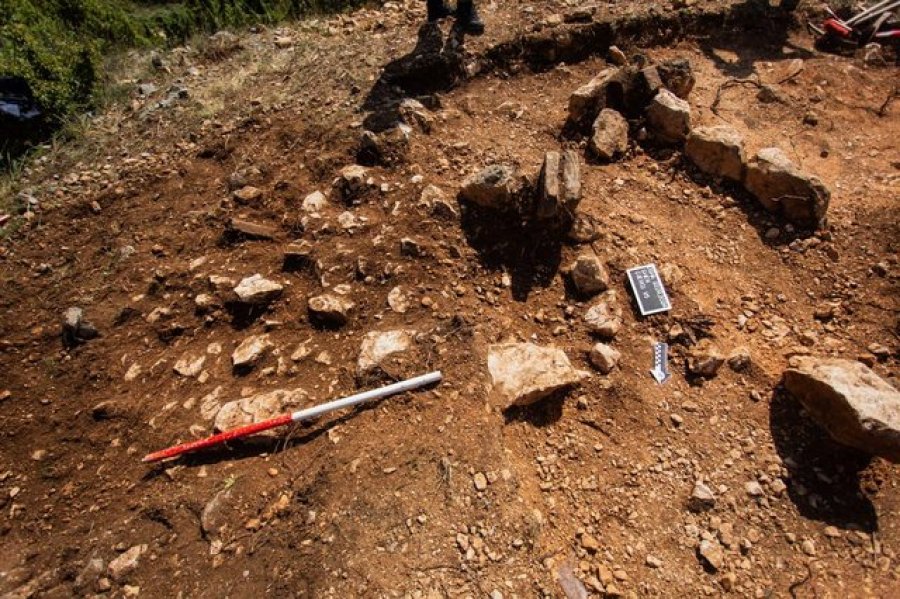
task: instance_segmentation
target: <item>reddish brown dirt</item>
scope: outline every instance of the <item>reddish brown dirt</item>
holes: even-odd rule
[[[490,394],[484,356],[489,343],[511,339],[558,345],[583,369],[593,341],[580,318],[591,303],[572,297],[559,270],[584,248],[521,238],[507,223],[433,218],[418,202],[422,187],[435,184],[453,198],[464,176],[491,162],[507,162],[535,175],[545,151],[585,144],[561,135],[569,93],[606,66],[600,57],[547,70],[492,71],[440,93],[434,131],[414,134],[407,164],[371,171],[379,186],[352,213],[368,220],[351,234],[337,224],[344,207],[332,200],[320,220],[302,222],[301,201],[312,190],[327,192],[338,169],[350,163],[380,66],[410,50],[422,10],[416,3],[413,13],[368,11],[347,19],[244,36],[245,49],[217,62],[174,52],[172,75],[155,75],[161,86],[183,75],[192,98],[145,117],[115,107],[92,124],[85,140],[35,163],[25,177],[41,209],[2,245],[0,303],[0,413],[0,592],[62,597],[97,592],[96,580],[76,592],[76,579],[92,557],[107,562],[135,544],[149,545],[136,569],[107,592],[155,597],[287,596],[562,597],[557,570],[567,563],[592,591],[636,596],[897,596],[900,495],[896,467],[833,444],[778,387],[788,357],[796,353],[862,358],[898,387],[900,182],[898,106],[876,114],[897,79],[897,68],[816,53],[804,35],[689,37],[669,48],[624,48],[654,60],[688,57],[699,81],[689,99],[696,124],[730,123],[746,135],[750,152],[774,144],[833,190],[827,227],[811,236],[788,231],[743,192],[700,175],[675,151],[635,144],[617,164],[583,164],[584,210],[598,221],[603,235],[594,245],[625,300],[624,269],[649,262],[676,267],[682,277],[669,281],[673,311],[644,319],[626,307],[625,326],[613,344],[624,354],[618,370],[592,378],[568,396],[510,413]],[[440,386],[296,428],[283,438],[236,446],[153,467],[139,463],[145,452],[207,434],[211,424],[198,413],[202,398],[220,386],[222,402],[254,390],[304,388],[316,403],[353,392],[360,340],[366,332],[402,326],[425,333],[424,349],[403,369],[441,368],[447,377]],[[671,325],[710,317],[714,343],[725,352],[745,346],[753,357],[750,370],[690,385],[677,348],[670,382],[659,386],[649,377],[650,341],[664,339]],[[220,310],[197,315],[193,298],[209,291],[209,274],[240,278],[256,273],[282,281],[286,292],[268,311],[247,322]],[[268,331],[285,359],[307,339],[312,355],[278,371],[274,354],[244,377],[232,374],[229,353],[247,335]],[[337,284],[350,284],[356,307],[350,322],[338,330],[318,330],[308,322],[305,299]],[[559,9],[518,14],[514,6],[484,11],[491,31],[468,49],[475,56]],[[81,306],[103,335],[71,351],[60,346],[60,314],[71,305]],[[254,208],[234,205],[225,185],[233,171],[254,164],[264,201]],[[277,227],[278,240],[230,243],[223,239],[225,222],[236,215]],[[782,102],[761,103],[752,84],[723,90],[717,116],[709,109],[722,82],[751,75],[780,87]],[[282,247],[299,238],[314,243],[315,270],[283,271]],[[172,372],[182,354],[202,354],[214,342],[224,351],[206,357],[206,383]],[[719,496],[715,510],[695,516],[684,505],[697,478],[706,479]],[[724,565],[717,573],[704,568],[695,548],[704,534],[725,544]],[[202,511],[222,490],[218,540],[201,530]],[[388,309],[387,293],[398,285],[411,296],[405,315]],[[404,236],[420,242],[424,256],[400,255]],[[837,306],[835,319],[821,323],[813,313],[827,303]],[[272,49],[275,35],[294,36],[293,50]],[[749,497],[744,484],[760,480],[765,497]],[[147,322],[155,308],[171,308],[172,318]],[[891,353],[878,361],[867,350],[875,342]],[[492,481],[484,492],[472,486],[475,472]],[[124,375],[137,363],[142,373],[129,382]]]

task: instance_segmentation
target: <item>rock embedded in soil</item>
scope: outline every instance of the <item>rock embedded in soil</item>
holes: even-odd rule
[[[590,151],[598,158],[603,161],[611,161],[625,153],[628,147],[628,122],[620,113],[613,109],[603,108],[600,112],[593,124],[591,137],[589,143]]]
[[[792,359],[790,366],[784,373],[784,383],[786,390],[799,400],[813,419],[820,425],[838,442],[874,455],[880,456],[895,463],[900,462],[900,392],[862,363],[843,359],[800,356]]]
[[[384,371],[385,363],[388,358],[407,352],[414,347],[417,331],[410,329],[397,329],[384,331],[375,331],[367,333],[361,344],[357,365],[357,376],[364,378]]]
[[[301,207],[306,213],[318,213],[323,211],[327,207],[328,203],[326,196],[321,192],[317,190],[307,195],[302,202]]]
[[[755,158],[746,165],[744,184],[747,190],[756,197],[767,210],[801,226],[813,228],[820,226],[824,221],[830,201],[830,190],[816,177],[805,173],[792,163],[779,148],[769,147],[759,150]]]
[[[333,185],[336,196],[344,202],[350,204],[357,202],[367,191],[369,187],[368,181],[369,173],[369,169],[360,165],[350,165],[341,169],[339,175],[335,180]]]
[[[214,426],[217,431],[224,431],[269,419],[299,408],[307,403],[307,394],[302,390],[283,390],[279,389],[262,393],[225,403],[219,410],[215,417]],[[269,430],[258,434],[274,437],[282,434],[277,430]]]
[[[459,212],[454,202],[449,199],[442,189],[434,185],[427,185],[421,192],[419,200],[420,205],[424,206],[431,214],[440,218],[451,219],[459,219]]]
[[[278,233],[277,228],[267,225],[257,223],[243,219],[233,218],[229,221],[228,230],[230,233],[239,235],[249,239],[266,240],[274,240]]]
[[[65,347],[74,347],[87,341],[98,337],[99,333],[95,326],[84,319],[84,311],[78,307],[70,307],[65,312],[63,316],[62,329],[62,340]]]
[[[590,375],[586,372],[574,369],[564,351],[555,347],[544,347],[529,343],[507,343],[491,345],[488,351],[488,369],[492,380],[493,390],[504,402],[507,406],[531,404],[552,394],[579,384]]]
[[[401,118],[405,124],[426,133],[430,133],[433,129],[435,118],[433,114],[419,101],[411,98],[406,98],[399,103],[398,111]]]
[[[601,373],[606,374],[610,373],[617,365],[621,357],[621,352],[614,348],[604,343],[597,343],[592,348],[589,355],[591,364],[595,366]]]
[[[744,347],[740,347],[733,350],[726,360],[728,365],[734,372],[741,372],[747,370],[751,364],[751,356],[749,350]]]
[[[612,339],[616,336],[622,325],[622,310],[618,304],[615,292],[610,292],[605,298],[589,308],[585,314],[584,319],[589,331],[605,339]]]
[[[404,162],[408,153],[411,129],[408,125],[398,124],[378,134],[367,130],[361,134],[359,149],[357,153],[357,159],[361,164],[374,165],[394,166]]]
[[[247,205],[256,204],[259,202],[263,195],[261,190],[253,186],[248,185],[234,191],[232,194],[233,199],[238,203]]]
[[[575,217],[567,234],[567,239],[572,242],[578,244],[587,244],[600,238],[601,234],[596,220],[591,216],[582,212],[575,213]]]
[[[579,255],[574,262],[569,268],[569,275],[573,285],[580,294],[587,296],[592,296],[604,291],[609,288],[609,276],[605,268],[599,258],[595,255],[591,253]]]
[[[202,370],[206,357],[205,355],[201,355],[197,356],[189,353],[184,353],[174,366],[174,371],[178,374],[185,377],[195,377],[199,375]]]
[[[283,291],[283,286],[273,281],[266,279],[259,274],[255,274],[251,276],[243,279],[234,289],[235,294],[242,303],[250,305],[262,305],[267,304],[279,297]]]
[[[142,544],[133,546],[123,553],[110,561],[107,570],[108,574],[114,581],[119,582],[123,580],[132,572],[137,568],[140,558],[148,549],[147,544]]]
[[[687,504],[688,509],[692,512],[697,513],[709,510],[715,507],[716,499],[712,490],[705,484],[701,481],[696,481],[693,488],[692,492]]]
[[[693,129],[688,136],[684,147],[685,155],[702,171],[715,177],[725,177],[738,182],[742,180],[745,160],[744,141],[742,136],[732,127],[725,125],[701,127]]]
[[[251,368],[274,346],[267,333],[260,335],[255,335],[245,338],[232,353],[232,362],[234,369],[239,370]]]
[[[355,303],[348,298],[341,296],[330,294],[323,294],[318,296],[313,297],[308,300],[308,311],[311,319],[318,324],[330,326],[343,326],[348,320],[350,311],[355,307]]]
[[[534,214],[540,220],[550,220],[567,219],[575,212],[581,199],[581,179],[580,164],[577,154],[573,151],[567,150],[560,153],[555,151],[547,152],[538,179],[538,196]]]
[[[469,177],[463,182],[459,197],[482,207],[502,211],[517,210],[520,184],[515,171],[511,166],[503,165],[492,165]]]
[[[703,345],[694,348],[687,359],[687,369],[689,373],[695,376],[706,378],[714,378],[718,373],[721,367],[724,363],[725,359],[717,349],[711,346]]]
[[[723,549],[719,542],[713,539],[703,539],[698,548],[698,552],[703,561],[711,568],[715,571],[721,570],[725,563],[725,558]]]
[[[685,140],[691,129],[691,110],[689,104],[667,89],[660,89],[654,97],[647,110],[647,123],[661,141],[672,143],[679,143]]]

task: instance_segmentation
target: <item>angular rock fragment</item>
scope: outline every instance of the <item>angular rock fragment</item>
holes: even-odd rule
[[[690,497],[687,504],[688,509],[694,513],[698,513],[709,510],[715,507],[716,499],[712,490],[705,484],[701,481],[696,481]]]
[[[261,335],[254,335],[244,339],[232,353],[232,363],[235,370],[246,370],[252,368],[274,345],[267,334]]]
[[[178,374],[185,377],[197,377],[201,372],[206,356],[202,354],[198,356],[188,353],[184,353],[174,366],[174,371]]]
[[[604,291],[609,288],[609,276],[605,268],[599,258],[592,253],[588,254],[582,254],[578,256],[573,264],[569,268],[569,275],[574,286],[579,293],[586,296],[592,296]]]
[[[405,124],[399,124],[378,134],[367,130],[361,134],[360,144],[356,159],[362,164],[374,166],[375,165],[393,166],[404,162],[408,153],[411,128]]]
[[[672,143],[676,143],[684,141],[691,129],[691,110],[689,104],[667,89],[660,89],[651,102],[647,110],[647,120],[650,127],[661,141]]]
[[[617,84],[618,68],[607,68],[602,71],[588,83],[578,88],[570,97],[568,105],[569,122],[577,124],[588,123],[592,122],[602,108],[607,107],[607,97],[610,93],[609,89],[612,84]],[[618,89],[615,93],[621,94],[621,83]]]
[[[336,196],[344,202],[350,204],[357,202],[366,192],[369,188],[368,179],[369,175],[369,171],[366,167],[359,165],[349,165],[340,170],[339,176],[335,180],[333,186]]]
[[[301,206],[304,211],[308,213],[317,213],[322,211],[327,205],[327,198],[321,191],[314,191],[306,196],[303,201]]]
[[[725,361],[725,359],[717,349],[706,344],[695,347],[687,359],[687,370],[692,375],[704,378],[714,378]]]
[[[242,303],[250,305],[261,305],[269,303],[281,295],[283,291],[283,286],[273,281],[264,278],[259,274],[255,274],[251,276],[244,278],[234,289],[235,294]]]
[[[307,268],[311,268],[315,262],[313,245],[309,241],[301,240],[301,241],[288,244],[283,251],[283,268],[286,270],[295,270]]]
[[[262,191],[255,187],[248,185],[234,191],[232,195],[235,201],[241,204],[256,204],[262,197]]]
[[[422,191],[420,195],[420,205],[424,206],[431,214],[437,217],[447,219],[455,219],[459,218],[459,212],[454,202],[452,202],[440,188],[434,185],[428,185]]]
[[[568,239],[573,242],[579,244],[587,244],[600,238],[601,234],[597,223],[593,217],[582,212],[579,212],[575,214],[571,227],[568,232]]]
[[[699,127],[692,130],[688,136],[685,145],[685,155],[702,171],[708,174],[719,177],[725,177],[738,182],[742,181],[745,158],[743,137],[732,127],[725,125],[706,127]]]
[[[589,308],[584,317],[585,322],[590,332],[599,336],[605,339],[611,339],[615,337],[622,325],[622,310],[616,300],[616,294],[610,291],[605,298],[596,304]]]
[[[665,61],[656,66],[663,85],[679,98],[686,99],[695,85],[695,79],[690,62],[686,59],[680,58]]]
[[[753,160],[746,165],[744,184],[747,190],[754,195],[768,211],[778,214],[798,225],[814,228],[820,226],[824,222],[830,199],[830,191],[817,177],[806,174],[793,164],[779,148],[770,147],[761,149]]]
[[[894,463],[900,462],[900,392],[862,363],[840,359],[802,356],[793,358],[790,367],[784,373],[785,388],[802,403],[812,418],[822,426],[836,441],[874,455],[880,456]]]
[[[95,326],[84,319],[84,311],[78,307],[70,307],[65,312],[63,316],[62,329],[62,339],[64,347],[71,348],[99,336],[99,333]]]
[[[232,218],[229,222],[228,233],[236,237],[242,237],[250,239],[267,240],[272,240],[277,236],[278,230],[274,227],[242,219]]]
[[[472,175],[465,180],[460,191],[460,197],[480,206],[500,211],[518,210],[518,197],[521,185],[513,168],[506,165],[491,165],[476,174]]]
[[[307,403],[308,398],[306,393],[301,389],[294,390],[273,390],[226,403],[219,410],[215,417],[214,428],[218,431],[224,431],[262,421],[302,407]],[[269,430],[258,434],[273,437],[281,433],[277,430]]]
[[[389,358],[408,351],[414,347],[417,331],[410,329],[398,329],[385,331],[374,331],[369,333],[363,338],[357,363],[357,376],[361,378],[376,374],[380,371],[384,371],[385,362]]]
[[[431,133],[434,123],[434,115],[419,101],[411,98],[407,98],[400,102],[398,109],[400,116],[406,125],[417,129],[425,133]]]
[[[580,165],[578,157],[574,151],[567,150],[561,153],[553,151],[546,153],[539,177],[539,191],[535,209],[535,216],[540,220],[564,220],[570,223],[581,198],[581,186]]]
[[[617,365],[621,357],[621,352],[614,348],[604,343],[596,343],[590,351],[590,360],[592,365],[598,369],[601,373],[606,374],[610,373]]]
[[[110,577],[119,583],[137,568],[140,558],[148,549],[147,544],[141,544],[132,547],[114,559],[110,561],[107,570]]]
[[[560,349],[553,347],[544,347],[528,343],[508,343],[491,345],[488,352],[488,369],[491,376],[494,392],[504,401],[507,406],[531,404],[558,391],[580,384],[589,374],[574,368],[565,353]]]
[[[324,294],[313,297],[308,300],[308,310],[311,320],[318,324],[326,326],[341,326],[347,323],[350,311],[354,308],[355,303],[348,298],[332,294]]]
[[[616,110],[604,108],[599,114],[593,124],[589,147],[592,153],[601,160],[610,161],[626,152],[628,145],[628,124],[625,118]]]
[[[715,571],[721,570],[725,563],[725,558],[723,549],[719,542],[713,539],[703,539],[698,548],[698,552],[705,564]]]

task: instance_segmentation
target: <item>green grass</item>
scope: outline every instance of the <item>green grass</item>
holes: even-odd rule
[[[0,137],[0,171],[9,171],[18,157],[62,128],[73,116],[100,107],[111,94],[105,71],[106,57],[127,48],[175,45],[197,34],[258,23],[274,23],[308,14],[337,12],[363,4],[367,0],[0,0],[0,76],[18,76],[27,82],[43,114],[43,118],[24,127],[0,124],[6,130]]]

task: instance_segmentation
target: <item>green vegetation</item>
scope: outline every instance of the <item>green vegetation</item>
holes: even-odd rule
[[[361,4],[366,0],[0,0],[0,76],[12,76],[23,79],[28,85],[43,115],[39,123],[29,123],[27,127],[3,126],[7,130],[0,137],[0,166],[8,166],[13,158],[29,143],[45,138],[74,115],[94,107],[103,83],[103,56],[122,48],[177,44],[193,34],[254,23],[272,23],[315,12],[334,12]]]

